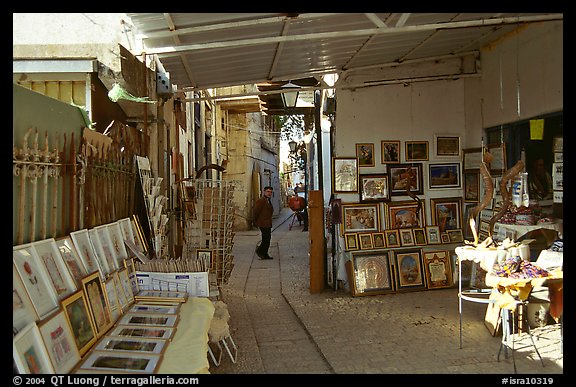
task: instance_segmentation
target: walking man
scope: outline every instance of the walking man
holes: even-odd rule
[[[254,223],[260,230],[262,239],[260,244],[256,249],[256,254],[262,259],[272,259],[274,258],[269,256],[268,251],[271,239],[272,225],[273,207],[270,199],[274,189],[270,186],[265,186],[263,192],[263,196],[258,199],[255,203],[254,210]]]

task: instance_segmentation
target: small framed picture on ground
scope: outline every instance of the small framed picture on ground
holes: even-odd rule
[[[426,272],[426,278],[428,289],[447,288],[452,287],[453,283],[451,264],[449,252],[447,251],[431,251],[429,252],[424,252],[424,264]]]
[[[394,263],[396,275],[397,291],[403,291],[420,290],[426,288],[425,275],[423,272],[422,251],[421,249],[411,249],[409,250],[396,251],[394,254]]]

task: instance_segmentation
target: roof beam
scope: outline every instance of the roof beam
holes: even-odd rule
[[[429,31],[433,30],[490,26],[505,24],[517,24],[521,23],[563,20],[563,14],[552,14],[548,15],[525,16],[475,20],[455,22],[439,23],[387,28],[375,28],[359,30],[342,31],[338,31],[287,36],[277,36],[253,39],[246,39],[196,44],[173,47],[165,47],[151,48],[146,50],[146,54],[156,54],[162,57],[175,56],[182,52],[231,47],[237,47],[285,42],[291,42],[355,36],[359,36],[385,34],[396,34],[413,32],[418,31]]]

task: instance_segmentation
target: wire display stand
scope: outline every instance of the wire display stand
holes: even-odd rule
[[[233,267],[233,259],[232,250],[234,242],[234,236],[233,227],[235,211],[233,204],[234,192],[240,183],[236,181],[203,179],[190,179],[181,180],[180,185],[182,204],[184,211],[183,221],[184,243],[182,256],[186,259],[196,259],[199,250],[211,250],[210,275],[210,284],[218,286],[227,282]]]

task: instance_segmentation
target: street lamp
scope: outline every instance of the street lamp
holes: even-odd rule
[[[282,86],[280,87],[286,91],[281,94],[283,103],[286,108],[295,108],[297,103],[299,92],[300,86],[296,85],[290,81]]]
[[[289,145],[290,153],[293,154],[296,152],[297,148],[297,142],[293,140],[292,140],[287,144]]]

